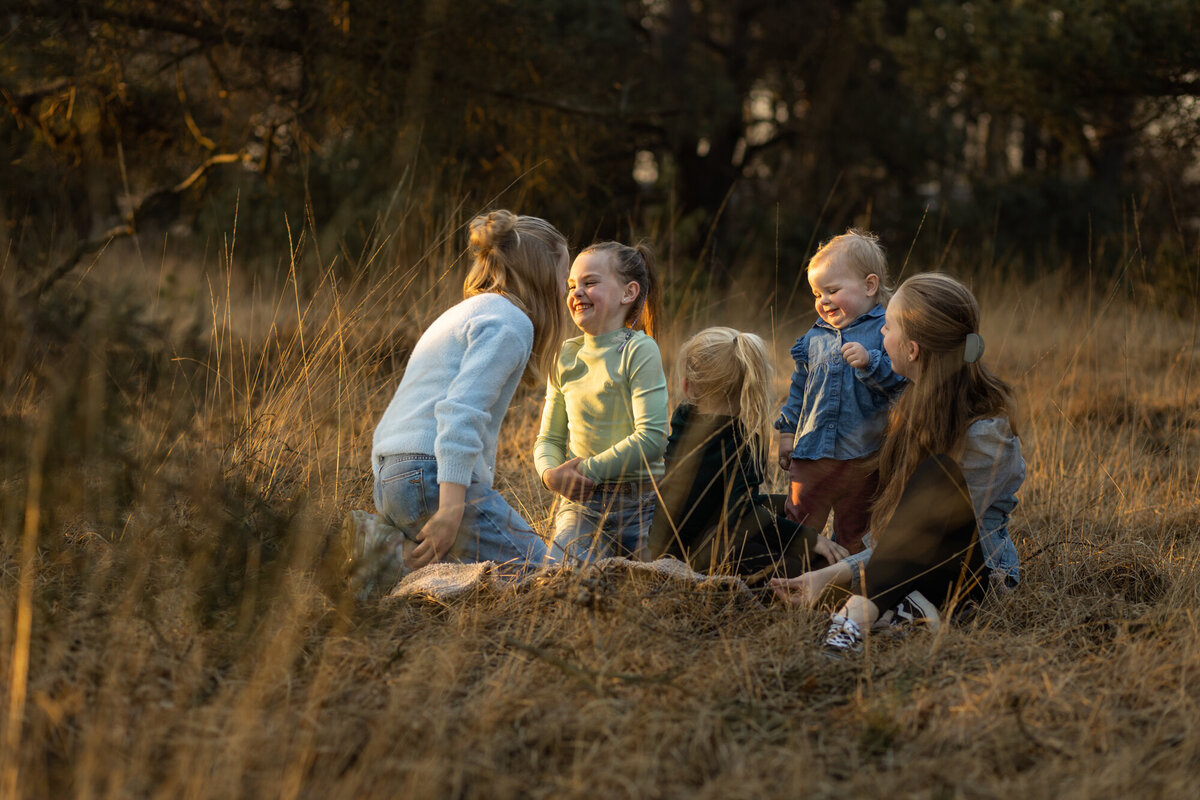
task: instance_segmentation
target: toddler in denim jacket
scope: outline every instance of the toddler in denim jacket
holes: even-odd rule
[[[889,406],[904,389],[905,379],[894,372],[882,342],[884,305],[889,297],[886,257],[876,235],[853,229],[823,244],[808,264],[808,279],[814,295],[819,321],[790,349],[795,365],[787,399],[776,422],[780,467],[789,471],[789,491],[784,511],[797,524],[823,529],[831,509],[834,513],[833,540],[852,553],[860,551],[869,522],[871,500],[879,483],[874,457],[881,445]]]

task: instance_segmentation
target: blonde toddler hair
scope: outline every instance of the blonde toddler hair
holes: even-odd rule
[[[760,469],[764,472],[770,458],[773,406],[770,389],[773,375],[773,368],[766,345],[759,336],[727,327],[712,327],[695,334],[682,345],[678,358],[678,370],[688,380],[686,399],[693,403],[710,399],[729,409],[742,425],[744,437]]]
[[[886,306],[892,295],[893,290],[889,285],[889,278],[886,253],[878,238],[874,233],[850,227],[846,233],[835,237],[822,244],[810,260],[809,268],[824,261],[839,260],[848,265],[861,279],[873,273],[877,276],[879,284],[877,297],[880,304]]]
[[[464,298],[492,291],[507,298],[529,316],[534,328],[534,343],[523,379],[524,384],[534,386],[543,383],[553,366],[565,328],[561,310],[562,280],[560,265],[568,251],[565,237],[546,220],[531,216],[518,216],[507,210],[498,210],[475,217],[469,224],[469,248],[473,263],[464,282]]]

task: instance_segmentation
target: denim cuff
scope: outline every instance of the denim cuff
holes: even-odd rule
[[[884,394],[888,391],[878,382],[878,371],[884,355],[883,350],[868,350],[869,361],[865,368],[855,368],[855,372],[858,379],[872,390]]]
[[[850,569],[850,584],[849,589],[852,594],[861,594],[862,573],[864,568],[872,553],[872,549],[868,548],[856,554],[851,555],[844,559],[842,563],[846,564]]]

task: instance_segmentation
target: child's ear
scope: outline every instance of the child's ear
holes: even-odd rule
[[[867,275],[865,279],[867,291],[866,293],[868,297],[874,297],[878,291],[880,282],[878,276],[873,273]]]
[[[684,398],[690,398],[690,391],[689,382],[686,376],[681,379],[681,388]]]
[[[626,284],[621,301],[622,304],[631,304],[636,300],[640,292],[640,284],[636,281],[631,281]]]
[[[908,354],[910,363],[914,363],[918,360],[920,349],[918,344],[914,341],[910,340],[907,344]]]

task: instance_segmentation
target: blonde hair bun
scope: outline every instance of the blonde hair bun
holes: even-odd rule
[[[470,221],[469,247],[476,258],[487,258],[497,247],[504,248],[510,238],[515,235],[518,217],[509,210],[497,210],[476,217]]]
[[[468,245],[472,263],[463,285],[463,293],[466,298],[485,293],[495,293],[505,297],[529,316],[534,328],[533,351],[525,373],[526,385],[542,384],[555,362],[564,324],[560,306],[563,261],[568,251],[566,239],[554,226],[542,218],[524,215],[519,216],[507,210],[495,210],[475,217],[469,223]]]

